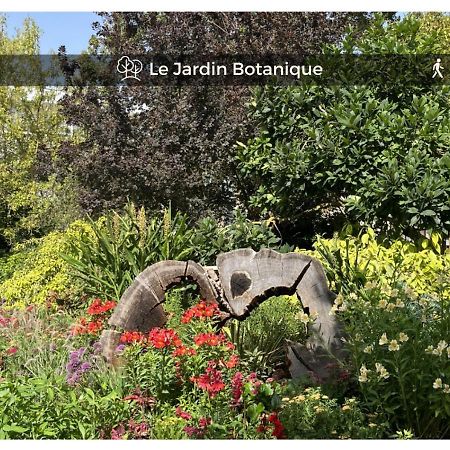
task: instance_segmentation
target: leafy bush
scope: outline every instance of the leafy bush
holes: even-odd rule
[[[395,238],[404,234],[415,240],[424,229],[443,232],[448,236],[450,229],[450,181],[448,176],[450,161],[448,153],[450,124],[449,86],[413,81],[407,71],[389,73],[386,63],[382,71],[373,71],[373,78],[363,85],[357,80],[340,85],[267,86],[255,89],[249,111],[259,126],[258,133],[245,143],[238,143],[236,154],[238,167],[251,197],[249,204],[256,212],[263,215],[270,211],[300,236],[334,231],[346,220],[354,223],[362,221],[369,226],[379,228],[390,237]],[[397,22],[387,23],[381,15],[361,34],[348,33],[341,44],[329,50],[333,54],[390,55],[433,54],[445,51],[437,34],[423,35],[418,18],[408,16]],[[360,71],[348,75],[360,77]],[[417,78],[420,69],[411,76]]]
[[[313,252],[302,250],[302,252],[311,254],[319,259],[323,265],[332,288],[339,292],[354,284],[361,287],[368,281],[374,281],[380,284],[390,285],[391,280],[398,280],[403,282],[417,294],[427,294],[432,295],[439,292],[443,297],[450,300],[450,291],[443,288],[442,280],[447,277],[450,270],[450,252],[439,253],[441,243],[439,235],[434,234],[431,239],[423,238],[419,244],[415,245],[408,241],[398,240],[387,246],[379,243],[373,230],[368,229],[366,233],[361,234],[360,237],[353,237],[326,239],[318,238],[315,244]]]
[[[272,231],[268,225],[250,222],[244,216],[237,214],[235,223],[227,226],[219,226],[217,222],[211,219],[205,219],[197,227],[189,226],[186,215],[178,213],[173,216],[170,208],[164,210],[162,215],[148,218],[144,209],[136,210],[133,204],[129,204],[122,215],[115,212],[96,222],[90,220],[91,233],[84,233],[81,238],[73,241],[65,259],[83,281],[87,292],[107,298],[118,299],[139,273],[152,264],[166,259],[183,260],[192,259],[201,263],[213,263],[215,256],[220,252],[229,250],[241,246],[258,248],[265,247],[273,247],[279,244],[280,240]]]
[[[290,395],[283,398],[281,410],[279,416],[285,428],[287,437],[291,439],[353,439],[378,438],[383,437],[383,425],[378,422],[376,416],[372,416],[372,421],[367,421],[366,417],[361,410],[357,400],[353,398],[347,399],[342,406],[335,399],[331,399],[318,388],[307,388],[302,390],[292,389],[288,387],[285,393]]]
[[[250,316],[245,321],[231,320],[225,329],[236,346],[243,364],[251,370],[264,377],[270,376],[276,366],[285,362],[286,344],[287,339],[296,342],[300,342],[306,338],[306,326],[300,319],[300,315],[303,311],[297,297],[281,296],[268,299],[251,312]]]
[[[48,378],[38,378],[14,377],[0,380],[0,407],[3,412],[0,416],[0,439],[40,439],[44,438],[63,439],[99,439],[101,430],[111,430],[112,424],[118,423],[130,417],[131,407],[127,402],[123,402],[121,394],[114,391],[103,392],[95,392],[89,388],[79,388],[76,392],[67,384],[62,376],[55,375]]]
[[[435,250],[440,248],[437,238],[423,241],[423,246],[428,248],[420,250],[410,243],[396,241],[388,248],[377,243],[372,230],[358,238],[319,240],[315,248],[325,265],[328,276],[340,293],[332,310],[339,315],[345,326],[346,342],[354,372],[354,380],[358,382],[362,396],[361,402],[366,408],[379,414],[390,426],[391,433],[401,430],[410,430],[416,437],[425,438],[449,437],[448,421],[450,414],[450,353],[448,339],[450,328],[450,285],[449,270],[450,254],[439,255]]]
[[[64,232],[53,232],[42,238],[29,241],[16,247],[18,253],[13,253],[10,261],[8,257],[5,265],[11,264],[15,271],[7,270],[7,274],[11,275],[0,284],[0,298],[4,301],[6,306],[13,307],[24,307],[30,304],[43,304],[51,291],[57,295],[63,295],[75,287],[70,272],[70,266],[62,259],[61,254],[68,249],[69,242],[75,241],[90,232],[89,226],[81,221],[76,221]]]

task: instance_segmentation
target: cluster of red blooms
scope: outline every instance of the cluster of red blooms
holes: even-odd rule
[[[79,322],[73,326],[71,331],[73,335],[86,334],[96,334],[100,332],[103,328],[106,317],[106,313],[111,310],[116,306],[116,302],[112,301],[106,301],[103,303],[99,298],[93,300],[91,304],[87,309],[87,313],[92,316],[98,316],[89,321],[87,318],[81,318]]]
[[[131,437],[135,439],[142,439],[148,436],[149,427],[147,423],[144,422],[138,423],[131,419],[126,425],[120,424],[111,430],[111,440],[119,440],[127,438],[128,440]],[[101,435],[102,438],[104,438],[104,431]]]
[[[205,318],[205,317],[209,318],[217,315],[219,311],[217,303],[213,302],[207,302],[203,300],[196,305],[187,310],[183,315],[181,321],[183,323],[188,323],[194,318]]]
[[[182,342],[181,340],[173,329],[153,328],[150,332],[148,336],[148,341],[154,348],[161,349],[166,348],[171,346],[178,347],[182,346]]]
[[[149,408],[155,405],[156,401],[156,398],[151,396],[146,395],[139,389],[135,389],[131,395],[126,396],[123,400],[126,401],[133,401],[140,405],[144,407],[148,407]]]
[[[285,439],[284,431],[284,427],[278,417],[277,413],[273,412],[268,417],[263,415],[261,424],[258,428],[257,431],[262,433],[266,431],[269,427],[273,427],[272,435],[278,439]]]
[[[182,345],[178,347],[172,352],[172,356],[174,357],[185,356],[185,355],[190,356],[195,356],[197,353],[195,349],[194,348],[190,348]]]
[[[198,422],[198,426],[188,426],[190,425],[185,426],[183,430],[190,436],[203,437],[205,434],[209,425],[212,423],[211,418],[201,417]],[[179,408],[177,408],[177,416],[182,418],[186,420],[190,420],[192,418],[190,414],[184,412]]]
[[[198,377],[192,377],[191,380],[201,389],[206,390],[210,397],[213,398],[221,391],[225,388],[225,383],[223,382],[222,373],[216,369],[216,365],[214,361],[209,361],[208,366],[204,374],[203,374]]]
[[[87,334],[96,334],[103,329],[103,320],[94,320],[88,322],[86,318],[81,318],[79,322],[72,327],[72,335]]]
[[[128,344],[136,342],[141,342],[145,341],[146,338],[144,334],[140,332],[136,331],[127,331],[121,334],[120,341],[121,343]]]
[[[88,307],[87,312],[90,315],[102,315],[108,311],[109,311],[115,308],[116,304],[116,302],[112,301],[106,301],[102,303],[101,299],[96,298],[98,299],[94,299],[90,306]]]
[[[226,337],[222,333],[218,334],[212,333],[200,333],[194,337],[194,341],[196,345],[200,346],[204,345],[211,346],[216,346],[226,342],[227,341]]]
[[[17,322],[17,318],[13,317],[11,318],[0,314],[0,326],[3,327],[7,327],[11,325],[15,325]]]

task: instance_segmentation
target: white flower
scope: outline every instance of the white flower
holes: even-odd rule
[[[433,384],[433,388],[436,389],[441,389],[442,387],[442,382],[441,378],[437,378],[434,382]]]
[[[352,293],[349,294],[349,299],[353,300],[357,300],[358,298],[358,296],[356,294],[352,292]]]
[[[373,345],[369,345],[365,347],[363,351],[364,353],[368,353],[368,354],[372,352],[373,348]]]
[[[309,315],[304,312],[301,312],[297,315],[297,319],[305,325],[309,323]]]
[[[403,301],[399,300],[398,299],[395,305],[395,306],[399,308],[403,308],[405,305]]]
[[[379,340],[379,345],[384,345],[388,343],[389,342],[387,338],[386,333],[383,333],[380,339]]]
[[[441,351],[441,352],[445,350],[446,349],[448,345],[446,341],[442,340],[438,343],[437,348],[437,349]]]
[[[448,384],[444,384],[443,391],[443,392],[447,394],[450,393],[450,386]]]
[[[399,334],[399,338],[400,342],[405,342],[409,340],[409,339],[408,335],[402,332]]]
[[[397,341],[397,340],[391,340],[390,344],[389,342],[389,348],[388,346],[389,351],[397,351],[401,348],[400,347]]]
[[[390,297],[397,297],[399,293],[398,289],[393,289],[390,293]]]
[[[433,349],[431,353],[436,356],[441,356],[442,352],[442,350],[437,349],[439,348],[434,348],[436,349]]]
[[[433,347],[434,346],[429,345],[431,346],[429,346],[425,349],[425,353],[430,354],[432,354],[434,350]]]
[[[368,378],[367,376],[369,372],[365,365],[362,365],[360,369],[360,375],[358,379],[361,383],[367,382]]]
[[[389,373],[383,365],[379,363],[375,363],[376,370],[379,375],[380,380],[381,379],[386,379],[390,377]]]

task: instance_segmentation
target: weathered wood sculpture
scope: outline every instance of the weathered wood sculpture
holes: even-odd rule
[[[313,374],[322,379],[328,376],[327,367],[334,357],[342,356],[341,328],[335,316],[330,315],[334,294],[329,291],[322,265],[312,257],[296,253],[281,254],[268,248],[255,253],[252,249],[240,249],[217,256],[217,266],[203,267],[195,262],[165,261],[154,264],[142,272],[125,292],[109,322],[111,328],[103,332],[101,339],[104,355],[109,362],[113,360],[122,330],[135,330],[146,332],[155,327],[163,326],[167,319],[162,305],[167,290],[179,283],[188,280],[197,283],[202,298],[217,301],[223,313],[223,323],[230,318],[243,320],[263,301],[275,295],[297,295],[305,312],[317,318],[309,328],[309,337],[305,345],[291,343],[288,349],[288,355],[292,363],[290,369],[293,376]]]

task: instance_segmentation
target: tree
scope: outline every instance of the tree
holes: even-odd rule
[[[369,225],[390,236],[406,235],[414,239],[419,238],[421,230],[439,230],[447,234],[450,230],[450,157],[448,151],[450,144],[450,119],[449,88],[430,79],[430,68],[422,66],[424,84],[412,83],[408,77],[412,74],[395,69],[393,75],[385,71],[365,84],[327,86],[317,85],[282,87],[273,86],[255,89],[250,111],[258,124],[259,132],[246,143],[241,143],[237,150],[238,167],[250,191],[250,206],[257,215],[272,213],[290,230],[291,239],[298,240],[318,233],[337,231],[347,221]],[[421,30],[421,22],[412,16],[387,24],[381,15],[360,37],[354,37],[351,32],[334,52],[358,53],[362,55],[382,55],[435,54],[440,50],[437,33],[424,34]]]
[[[0,86],[0,251],[22,240],[45,233],[63,221],[65,215],[70,213],[71,205],[61,183],[50,173],[43,173],[40,155],[46,153],[49,158],[53,158],[60,141],[68,139],[67,129],[56,104],[57,90],[42,87],[14,86]],[[31,20],[26,20],[21,28],[13,38],[8,38],[6,31],[6,19],[0,16],[0,55],[39,55],[39,30]],[[37,60],[34,72],[42,70]],[[21,73],[24,79],[31,74]]]
[[[243,86],[221,87],[208,86],[188,87],[147,87],[144,73],[142,85],[124,88],[70,87],[62,103],[68,121],[84,132],[86,139],[77,146],[66,146],[59,154],[65,167],[69,167],[82,188],[80,200],[85,211],[95,213],[122,206],[129,199],[150,209],[157,209],[171,201],[174,210],[186,211],[193,218],[203,215],[227,216],[237,201],[236,194],[240,182],[236,172],[231,150],[236,140],[251,131],[252,123],[247,119],[245,103],[249,96],[249,89]],[[338,42],[349,22],[362,27],[369,17],[361,13],[345,14],[305,13],[102,13],[103,23],[94,24],[97,34],[92,40],[91,52],[97,54],[105,53],[116,55],[153,53],[174,54],[234,54],[243,52],[256,55],[265,52],[299,54],[317,51],[323,43]],[[87,77],[85,83],[94,82]],[[69,85],[72,79],[68,71]]]

